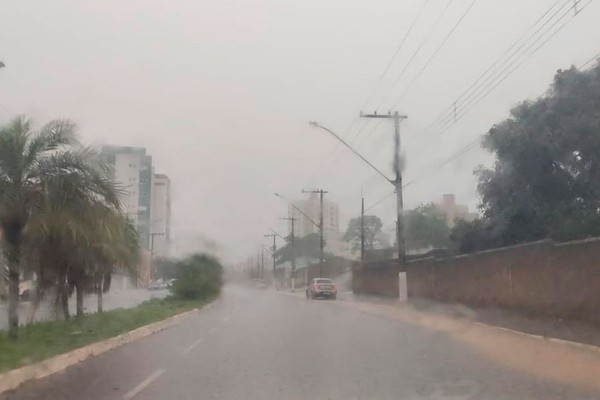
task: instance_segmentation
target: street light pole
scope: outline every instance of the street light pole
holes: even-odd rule
[[[394,157],[393,162],[395,173],[395,180],[389,181],[394,185],[396,192],[397,214],[396,232],[398,252],[398,256],[402,263],[404,263],[405,251],[403,229],[403,217],[402,213],[403,207],[402,180],[400,164],[400,124],[401,120],[406,119],[407,115],[400,115],[396,110],[392,115],[391,113],[385,114],[366,114],[360,113],[360,117],[365,118],[375,118],[394,119]]]
[[[399,153],[400,147],[400,138],[399,131],[400,121],[408,116],[400,115],[397,111],[393,114],[388,114],[378,115],[380,114],[364,115],[361,112],[361,117],[374,118],[393,118],[395,123],[395,143],[394,166],[396,174],[396,179],[392,180],[390,179],[363,156],[333,131],[325,127],[314,121],[309,122],[310,125],[323,129],[329,133],[341,142],[350,150],[386,180],[394,186],[396,192],[397,202],[397,224],[396,228],[398,256],[401,262],[404,263],[405,254],[402,223],[402,211],[403,207],[402,190],[402,179],[400,169]]]
[[[324,194],[329,192],[319,189],[318,190],[306,191],[302,189],[302,193],[318,193],[320,196],[320,221],[318,227],[320,231],[320,254],[319,273],[319,277],[323,277],[324,261],[324,233],[323,210],[323,198]]]

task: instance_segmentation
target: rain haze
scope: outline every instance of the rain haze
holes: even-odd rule
[[[285,232],[287,225],[276,218],[286,215],[286,205],[272,195],[277,191],[292,199],[301,198],[300,188],[329,190],[329,197],[340,204],[341,225],[359,214],[361,186],[367,203],[371,205],[394,189],[328,134],[307,125],[313,119],[342,135],[392,178],[393,122],[372,123],[357,134],[366,121],[356,121],[360,111],[385,113],[396,109],[409,117],[402,124],[402,151],[406,159],[404,182],[415,181],[404,193],[407,208],[438,200],[443,193],[455,193],[459,202],[467,203],[474,212],[477,202],[473,168],[488,159],[477,149],[439,170],[436,166],[506,116],[510,108],[523,99],[536,97],[545,91],[557,69],[582,64],[597,52],[599,6],[595,2],[563,29],[482,102],[439,137],[426,135],[425,129],[541,16],[549,1],[477,2],[443,47],[402,98],[396,101],[471,2],[429,1],[383,79],[382,74],[423,3],[419,1],[386,1],[374,2],[316,1],[289,2],[230,0],[217,2],[161,1],[48,2],[34,1],[5,2],[0,13],[0,54],[7,65],[0,77],[0,118],[5,121],[15,113],[26,113],[39,123],[60,116],[75,121],[87,142],[147,147],[157,171],[170,175],[173,184],[173,238],[204,236],[218,242],[221,256],[230,261],[240,260],[259,245],[262,235],[271,228]],[[393,195],[374,210],[388,227],[393,225],[395,205]],[[425,43],[398,81],[398,77],[421,44]],[[433,172],[419,176],[426,167]]]
[[[4,0],[0,6],[0,400],[67,399],[409,399],[413,400],[534,399],[600,399],[600,0],[295,0],[160,0]]]

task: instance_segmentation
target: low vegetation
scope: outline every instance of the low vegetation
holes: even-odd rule
[[[116,336],[134,329],[204,305],[219,295],[221,289],[223,268],[217,259],[203,254],[196,254],[181,260],[169,260],[168,264],[176,280],[171,290],[172,295],[164,299],[149,300],[134,308],[110,310],[100,313],[86,314],[74,319],[36,323],[21,327],[18,341],[10,340],[7,332],[0,330],[0,372],[35,362],[105,339]]]
[[[203,302],[169,298],[167,299],[154,299],[146,302],[134,308],[126,309],[120,309],[85,315],[79,319],[72,319],[64,321],[52,321],[33,324],[22,327],[18,341],[10,341],[6,331],[0,331],[0,373],[5,371],[49,358],[56,355],[105,339],[110,338],[137,328],[201,306]]]

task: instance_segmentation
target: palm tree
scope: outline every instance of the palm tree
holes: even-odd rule
[[[8,266],[9,294],[9,337],[16,340],[18,332],[19,277],[21,270],[24,233],[29,229],[36,230],[28,224],[34,215],[46,216],[46,224],[38,228],[47,232],[50,240],[63,240],[68,236],[75,238],[83,231],[83,222],[89,213],[89,205],[94,202],[101,202],[119,211],[119,192],[109,175],[107,167],[100,162],[98,155],[89,149],[76,146],[74,123],[67,121],[53,121],[45,125],[38,131],[33,131],[29,120],[24,117],[17,117],[4,126],[0,127],[0,227],[2,235],[2,250]],[[57,280],[63,287],[72,265],[68,264],[58,271]],[[50,251],[61,254],[59,247]],[[64,302],[66,290],[62,288]],[[61,253],[68,254],[69,250]]]
[[[74,125],[67,121],[53,121],[45,125],[37,132],[32,132],[30,121],[23,117],[17,117],[4,126],[0,127],[0,227],[2,231],[3,253],[8,266],[9,298],[8,316],[9,324],[9,337],[16,340],[18,329],[18,315],[17,311],[19,296],[19,280],[21,257],[22,236],[33,208],[39,204],[41,176],[44,172],[42,166],[49,156],[63,147],[73,144],[75,140],[74,133]]]
[[[136,264],[136,255],[128,253],[125,260],[121,248],[131,245],[130,236],[125,235],[126,217],[121,213],[118,198],[120,191],[110,176],[109,167],[102,162],[98,153],[87,147],[66,151],[53,157],[48,164],[47,173],[42,180],[43,196],[42,206],[38,208],[32,217],[29,241],[40,255],[37,259],[38,284],[29,318],[33,320],[33,314],[45,290],[51,287],[56,288],[55,306],[57,311],[61,307],[65,318],[69,318],[68,299],[75,290],[77,302],[77,316],[83,316],[83,295],[95,286],[99,273],[107,280],[114,264],[127,264],[131,271]],[[137,254],[138,248],[130,250]],[[133,240],[137,240],[137,236],[133,234]]]
[[[96,229],[97,236],[92,249],[94,266],[92,275],[93,279],[93,289],[97,296],[97,312],[103,312],[103,293],[109,291],[112,274],[118,269],[128,273],[131,276],[137,278],[137,266],[139,263],[139,239],[137,231],[131,222],[122,214],[110,209],[106,209],[100,219],[101,223],[99,229]]]

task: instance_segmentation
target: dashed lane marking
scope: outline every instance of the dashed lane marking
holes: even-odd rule
[[[189,346],[185,349],[183,350],[183,354],[188,354],[195,348],[202,343],[203,339],[201,338],[194,342]]]
[[[138,385],[130,391],[126,393],[123,397],[126,400],[132,399],[134,397],[147,387],[156,379],[162,375],[165,371],[165,369],[158,369],[149,376]]]

